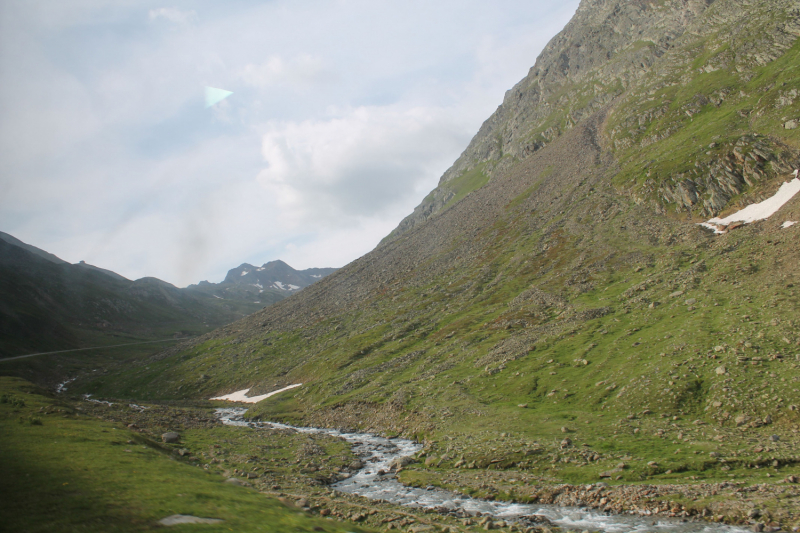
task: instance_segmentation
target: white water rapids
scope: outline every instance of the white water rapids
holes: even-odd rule
[[[611,533],[655,532],[674,533],[743,533],[750,530],[744,528],[693,520],[625,515],[609,515],[591,509],[541,504],[523,504],[477,499],[436,488],[429,490],[402,485],[390,471],[389,464],[396,458],[414,455],[422,449],[422,445],[409,440],[397,438],[390,439],[365,433],[349,433],[331,429],[305,428],[270,422],[248,421],[243,416],[247,409],[241,408],[216,408],[217,415],[224,424],[234,426],[292,429],[304,433],[324,434],[344,439],[353,445],[353,451],[358,455],[365,466],[350,477],[330,486],[336,490],[405,506],[438,510],[461,511],[474,516],[478,513],[511,522],[534,515],[545,517],[556,525],[566,529],[589,530],[599,530]]]

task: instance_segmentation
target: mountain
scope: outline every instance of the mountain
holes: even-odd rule
[[[732,225],[721,235],[698,223],[771,197],[800,168],[800,15],[796,0],[702,0],[584,0],[572,21],[548,44],[525,79],[514,87],[431,194],[376,249],[302,291],[244,319],[167,350],[112,380],[85,379],[79,386],[88,392],[159,399],[202,399],[245,388],[254,396],[300,382],[304,385],[265,400],[250,410],[250,417],[412,436],[425,444],[429,461],[409,468],[404,481],[457,487],[474,495],[517,499],[525,488],[506,481],[506,493],[493,492],[482,482],[489,470],[508,470],[508,477],[546,484],[595,482],[677,484],[706,480],[765,483],[798,463],[800,347],[797,281],[799,264],[800,197],[795,196],[764,221]],[[711,499],[701,513],[724,516],[726,502]],[[559,492],[524,496],[551,502]]]
[[[243,302],[259,304],[272,304],[336,271],[336,268],[313,268],[300,271],[296,270],[281,260],[277,260],[266,263],[259,267],[245,263],[236,268],[229,270],[223,282],[216,284],[205,281],[198,284],[189,286],[188,290],[210,295],[221,300],[234,299]]]
[[[27,244],[12,236],[4,232],[0,232],[0,240],[23,249],[39,257],[56,264],[67,264],[69,263],[61,259],[56,256],[38,248]]]
[[[295,291],[287,286],[292,282],[304,286],[334,269],[315,269],[299,272],[279,261],[268,263],[261,269],[276,287],[284,280],[288,290],[273,288],[263,295],[261,290],[236,290],[247,277],[220,284],[206,283],[181,289],[156,278],[148,277],[132,281],[112,271],[84,263],[70,264],[54,255],[22,242],[8,234],[0,232],[0,358],[42,351],[52,351],[196,335],[245,316],[283,298],[285,294]]]

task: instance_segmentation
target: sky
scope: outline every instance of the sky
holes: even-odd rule
[[[0,230],[71,262],[85,261],[135,279],[152,275],[181,287],[204,280],[220,282],[229,268],[281,259],[296,268],[341,267],[373,249],[430,192],[513,85],[525,76],[548,41],[563,28],[578,7],[578,0],[416,1],[316,0],[149,2],[130,0],[3,0],[0,4]],[[234,92],[231,96],[207,109],[203,100],[206,85]]]

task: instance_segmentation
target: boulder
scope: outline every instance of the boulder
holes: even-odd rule
[[[393,469],[398,469],[406,466],[415,462],[413,458],[408,456],[398,457],[392,460],[389,466]]]
[[[162,434],[161,438],[164,443],[176,443],[180,442],[180,436],[178,433],[174,432],[168,432],[163,434]]]

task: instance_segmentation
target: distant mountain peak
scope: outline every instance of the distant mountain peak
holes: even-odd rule
[[[248,285],[263,289],[275,289],[281,291],[293,292],[302,289],[336,270],[332,268],[317,268],[300,271],[295,269],[281,259],[265,262],[262,266],[258,267],[248,263],[244,263],[228,272],[225,279],[221,285]]]

